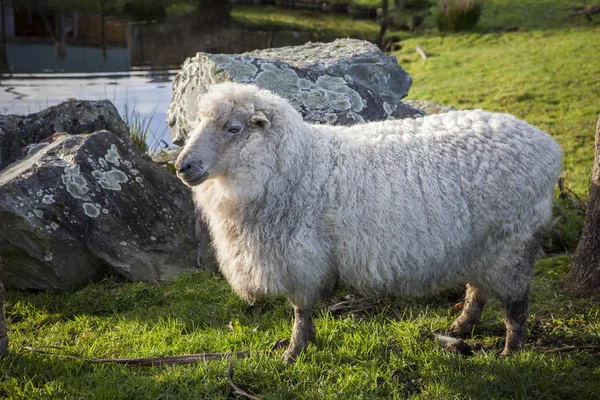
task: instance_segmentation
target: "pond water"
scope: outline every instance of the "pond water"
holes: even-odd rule
[[[164,7],[150,10],[135,8],[136,2],[122,4],[121,0],[81,1],[79,9],[55,6],[62,1],[50,1],[4,0],[3,14],[0,22],[2,37],[0,50],[0,114],[25,114],[32,113],[70,98],[90,100],[109,99],[115,104],[124,118],[137,119],[150,125],[148,144],[152,149],[171,145],[165,118],[171,96],[172,80],[182,62],[199,51],[214,53],[238,53],[255,49],[303,44],[309,41],[329,41],[335,39],[314,32],[253,26],[235,21],[230,16],[231,6],[224,0],[197,0],[195,9],[188,1],[184,12],[169,14]],[[318,18],[321,13],[316,11],[313,18]],[[105,4],[106,10],[98,7]]]

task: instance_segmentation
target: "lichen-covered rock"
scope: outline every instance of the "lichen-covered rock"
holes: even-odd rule
[[[287,99],[309,122],[347,125],[359,122],[419,116],[421,112],[403,104],[400,100],[406,95],[411,85],[411,78],[397,63],[396,57],[386,56],[374,45],[363,40],[342,39],[331,43],[311,43],[301,46],[277,48],[233,55],[200,53],[194,57],[188,58],[175,79],[173,95],[167,116],[172,142],[182,146],[196,123],[198,99],[210,85],[230,80],[242,83],[251,83],[274,92]]]
[[[0,284],[0,356],[4,356],[8,354],[8,332],[4,309],[4,288],[1,282]]]
[[[196,246],[194,208],[189,191],[173,174],[154,163],[126,138],[122,138],[106,130],[91,134],[61,135],[36,153],[5,169],[0,175],[0,274],[6,287],[44,289],[65,289],[100,278],[108,271],[132,280],[160,281],[197,268],[195,257]]]
[[[457,110],[456,108],[449,106],[445,106],[435,102],[422,100],[405,100],[404,103],[412,107],[420,110],[429,115],[436,114],[444,113]]]
[[[109,100],[93,101],[83,101],[71,99],[60,104],[26,116],[16,115],[0,115],[0,170],[23,157],[30,151],[34,151],[38,147],[34,146],[56,132],[65,132],[71,134],[89,133],[101,130],[108,130],[121,137],[127,136],[127,128],[113,104]]]

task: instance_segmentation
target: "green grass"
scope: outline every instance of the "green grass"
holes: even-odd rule
[[[151,357],[206,352],[251,351],[251,357],[235,361],[235,382],[264,398],[282,399],[295,398],[315,399],[360,398],[498,398],[592,399],[600,391],[600,361],[591,351],[577,351],[560,354],[543,353],[550,348],[572,345],[600,345],[600,303],[572,298],[562,291],[561,285],[570,262],[569,256],[538,262],[532,294],[528,348],[506,359],[497,356],[505,334],[498,304],[489,305],[469,342],[482,344],[486,348],[469,358],[450,353],[435,344],[431,334],[447,329],[453,318],[448,311],[458,297],[456,292],[449,292],[416,302],[382,302],[373,311],[356,314],[334,315],[323,307],[316,312],[318,343],[303,354],[295,365],[287,365],[281,359],[282,350],[271,352],[270,348],[278,339],[289,336],[292,323],[291,309],[282,301],[275,300],[251,307],[240,301],[221,277],[207,272],[188,274],[166,284],[120,283],[110,280],[70,293],[37,293],[9,292],[7,314],[11,329],[11,355],[0,362],[0,398],[223,398],[233,395],[226,381],[227,361],[211,361],[179,366],[136,368],[113,365],[94,365],[27,352],[24,347],[60,346],[50,351],[92,358],[125,357]]]
[[[396,53],[400,64],[412,75],[413,83],[408,99],[429,100],[463,109],[482,108],[487,110],[511,113],[550,133],[563,148],[564,155],[562,176],[566,187],[582,199],[587,200],[592,167],[595,127],[600,109],[598,98],[600,91],[600,49],[592,38],[600,38],[600,26],[487,34],[474,33],[448,36],[421,36],[403,40],[403,49]],[[564,216],[558,221],[554,234],[553,250],[575,250],[583,224],[583,214],[580,206],[573,207],[572,202],[578,198],[572,196],[568,199],[556,202],[557,215]],[[418,45],[431,55],[424,62],[413,50]]]
[[[400,64],[412,75],[413,83],[408,98],[434,101],[459,108],[482,108],[493,111],[509,112],[535,125],[552,134],[564,149],[564,175],[567,186],[580,195],[587,193],[593,160],[593,149],[595,125],[600,109],[598,94],[600,90],[600,49],[592,38],[600,38],[600,26],[587,28],[495,34],[467,34],[444,37],[417,37],[403,41],[403,49],[395,54]],[[425,62],[414,51],[417,44],[431,55]]]
[[[266,28],[276,28],[306,30],[313,32],[316,37],[322,36],[349,37],[361,38],[374,41],[379,33],[380,27],[375,21],[365,20],[356,20],[347,15],[325,13],[303,10],[288,9],[271,6],[236,5],[232,8],[231,15],[235,21],[245,24],[259,26]]]

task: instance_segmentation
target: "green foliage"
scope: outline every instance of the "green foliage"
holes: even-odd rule
[[[480,0],[440,0],[439,6],[440,10],[437,21],[437,25],[440,32],[457,32],[471,30],[476,26],[482,12],[482,4]]]
[[[139,113],[136,110],[136,103],[131,104],[126,100],[122,117],[128,129],[128,135],[132,142],[144,152],[156,149],[149,149],[148,142],[149,135],[153,136],[155,142],[159,144],[159,141],[151,130],[151,126],[156,110],[153,110],[149,117],[141,117]]]
[[[317,39],[320,36],[356,37],[374,41],[378,36],[380,28],[378,24],[374,21],[366,20],[355,20],[346,15],[287,9],[270,6],[261,6],[237,5],[232,8],[231,17],[238,22],[250,25],[259,26],[265,28],[280,28],[308,30],[312,32]]]
[[[149,150],[146,140],[150,131],[150,125],[151,119],[142,119],[138,113],[125,113],[124,121],[128,128],[128,133],[129,137],[133,143],[145,152]]]
[[[402,9],[411,10],[425,10],[429,8],[432,4],[432,0],[401,0],[400,4],[400,8]]]
[[[206,272],[188,274],[162,285],[118,282],[110,279],[71,293],[46,293],[8,292],[7,315],[11,334],[10,357],[0,360],[0,396],[7,398],[95,398],[118,399],[179,398],[226,398],[234,395],[225,378],[229,361],[213,361],[159,368],[131,368],[115,365],[94,365],[27,352],[23,347],[31,346],[62,354],[74,354],[89,358],[144,357],[250,350],[250,358],[235,361],[234,381],[261,397],[270,399],[407,398],[417,399],[444,398],[593,398],[600,389],[598,364],[591,349],[555,354],[545,352],[555,347],[600,345],[600,303],[572,298],[560,288],[570,265],[570,257],[562,256],[538,262],[533,283],[529,335],[526,349],[508,358],[498,358],[497,352],[503,344],[504,330],[500,307],[492,302],[484,313],[481,323],[466,342],[480,344],[486,348],[468,359],[448,352],[435,344],[432,337],[434,332],[443,332],[451,323],[450,307],[457,299],[457,292],[446,292],[417,302],[384,301],[367,311],[347,314],[332,313],[322,306],[314,315],[319,339],[292,365],[286,365],[281,358],[281,350],[269,351],[276,341],[291,334],[292,310],[284,301],[276,300],[249,306],[239,300],[222,277]]]
[[[555,226],[551,248],[562,251],[574,249],[582,229],[583,217],[580,204],[574,206],[573,199],[587,200],[593,160],[594,134],[598,111],[597,95],[600,91],[600,64],[589,60],[600,59],[600,49],[588,38],[600,36],[600,28],[595,25],[574,29],[505,33],[501,34],[463,34],[444,37],[415,37],[403,41],[404,48],[396,54],[400,63],[412,76],[414,82],[408,98],[435,101],[442,104],[464,109],[483,108],[491,111],[508,112],[550,133],[563,148],[563,177],[568,199],[557,201],[556,216],[562,216]],[[417,44],[431,55],[424,62],[413,50]]]

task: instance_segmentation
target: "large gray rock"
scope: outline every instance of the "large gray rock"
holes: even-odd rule
[[[25,156],[29,145],[36,144],[57,132],[64,132],[72,134],[90,133],[101,130],[108,130],[121,137],[127,136],[127,127],[121,118],[113,104],[109,100],[93,101],[83,101],[71,99],[60,104],[26,116],[16,115],[0,115],[0,170]]]
[[[182,146],[197,122],[198,100],[211,84],[227,81],[236,81],[242,83],[251,83],[274,92],[289,100],[303,115],[306,120],[313,123],[352,124],[359,122],[419,116],[421,112],[403,104],[400,100],[406,95],[412,83],[409,75],[399,66],[395,57],[385,55],[371,42],[349,39],[341,39],[331,43],[309,43],[303,46],[285,47],[232,55],[200,53],[187,59],[174,81],[173,97],[167,114],[168,123],[171,128],[171,140]]]
[[[7,168],[0,175],[0,275],[6,287],[44,289],[65,289],[100,278],[109,270],[131,280],[159,281],[173,277],[182,272],[196,269],[195,214],[189,190],[173,175],[153,162],[126,138],[121,138],[107,130],[91,134],[71,135],[54,135],[55,140],[34,154]]]

